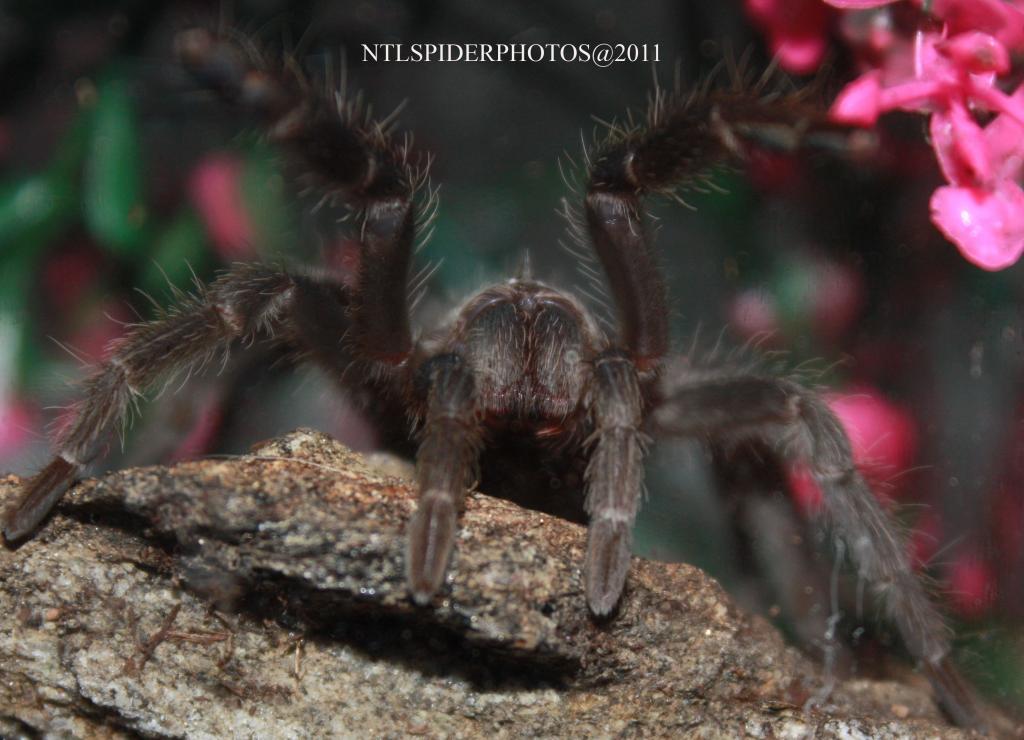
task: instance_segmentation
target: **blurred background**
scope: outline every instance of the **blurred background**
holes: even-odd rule
[[[436,155],[432,178],[442,189],[436,231],[418,259],[436,264],[429,295],[416,310],[419,325],[432,325],[465,294],[513,271],[527,249],[540,276],[558,285],[582,286],[574,260],[559,247],[566,229],[556,211],[568,191],[557,164],[579,156],[596,123],[643,106],[653,81],[650,63],[439,64],[363,63],[360,44],[389,42],[619,42],[660,46],[660,79],[669,80],[677,58],[682,79],[696,82],[725,56],[747,51],[755,71],[771,59],[763,37],[741,2],[476,3],[464,0],[287,3],[282,0],[237,0],[231,4],[146,1],[81,3],[0,1],[0,469],[28,475],[48,457],[47,430],[76,395],[72,385],[130,323],[172,299],[170,285],[185,289],[232,261],[282,257],[303,262],[334,259],[352,247],[350,230],[327,211],[314,216],[289,171],[238,115],[195,87],[173,62],[172,37],[182,26],[224,18],[269,49],[295,48],[314,77],[336,75],[345,58],[350,84],[365,91],[379,113],[409,101],[400,118],[421,150]],[[675,312],[674,344],[684,352],[699,331],[706,346],[759,342],[765,350],[784,350],[789,367],[812,362],[879,493],[911,529],[914,562],[933,579],[956,625],[958,658],[987,694],[1010,706],[1024,707],[1024,401],[1021,307],[1024,267],[988,273],[968,263],[928,220],[928,198],[941,179],[920,116],[887,116],[875,152],[852,159],[825,152],[799,156],[757,155],[745,170],[721,175],[723,193],[686,195],[696,211],[656,202],[658,241]],[[816,494],[796,473],[774,484],[786,506],[762,517],[715,492],[705,453],[678,443],[656,448],[637,534],[637,551],[653,558],[690,561],[711,571],[748,604],[774,617],[810,651],[835,656],[815,635],[829,623],[828,567],[817,555],[829,547],[799,525]],[[373,433],[315,370],[293,371],[270,349],[235,354],[223,370],[173,386],[144,406],[131,431],[94,469],[245,451],[253,442],[303,425],[321,428],[358,449],[374,449]],[[842,670],[878,672],[898,646],[870,609],[845,608]],[[834,28],[823,23],[833,92],[857,73]],[[805,539],[799,555],[771,544]]]

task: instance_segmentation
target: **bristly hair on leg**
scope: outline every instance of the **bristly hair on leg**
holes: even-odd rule
[[[657,193],[677,200],[680,192],[717,189],[713,179],[720,170],[737,166],[747,160],[751,149],[765,149],[792,152],[805,148],[825,148],[842,152],[862,152],[865,146],[864,133],[830,122],[824,99],[828,68],[801,88],[779,71],[775,60],[758,74],[751,65],[748,52],[737,58],[730,53],[693,87],[683,87],[678,68],[671,89],[655,84],[643,114],[629,113],[624,121],[601,122],[605,136],[596,144],[595,163],[608,158],[629,157],[624,168],[625,184],[640,193]],[[609,172],[595,166],[595,185],[615,187],[615,167]]]
[[[182,62],[198,81],[255,118],[269,141],[279,146],[300,169],[312,188],[323,192],[322,203],[341,201],[354,213],[360,250],[355,290],[351,298],[351,343],[359,356],[383,375],[405,363],[414,347],[409,317],[411,260],[418,244],[426,237],[437,205],[437,191],[430,186],[428,175],[430,159],[415,153],[411,136],[392,136],[397,110],[383,119],[377,119],[361,94],[350,95],[345,88],[327,90],[309,81],[293,58],[272,64],[253,44],[196,27],[177,34],[176,49]]]
[[[265,54],[252,39],[237,32],[214,32],[202,27],[181,31],[174,42],[181,62],[201,85],[254,116],[271,142],[287,147],[321,190],[336,191],[356,207],[367,200],[409,193],[425,182],[429,162],[413,154],[411,138],[394,139],[394,125],[401,106],[384,118],[376,119],[361,93],[350,94],[343,79],[338,87],[321,83],[310,80],[294,56]]]
[[[584,297],[595,318],[605,333],[612,333],[615,319],[611,296],[595,255],[589,244],[584,215],[576,204],[568,198],[563,198],[555,213],[565,221],[567,238],[558,240],[558,247],[574,260],[578,276],[583,279],[574,284],[574,291]],[[559,172],[565,185],[574,196],[574,200],[580,197],[585,186],[587,171],[566,151],[558,161]],[[582,158],[586,158],[586,144]]]

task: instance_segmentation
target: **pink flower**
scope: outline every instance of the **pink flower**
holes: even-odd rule
[[[962,107],[969,117],[969,107],[976,105],[1000,112],[1006,112],[1024,123],[1024,105],[1009,98],[995,87],[995,73],[1006,68],[1007,52],[997,40],[985,34],[970,32],[947,41],[944,36],[934,32],[918,32],[913,49],[913,68],[908,75],[901,60],[893,59],[890,68],[870,70],[845,88],[834,103],[831,113],[833,119],[842,123],[859,124],[876,121],[879,114],[896,109],[929,113]]]
[[[253,254],[254,231],[242,196],[241,185],[242,162],[232,156],[222,154],[209,157],[198,164],[190,177],[189,188],[192,201],[202,217],[215,249],[223,257],[228,260],[249,257]]]
[[[1024,193],[1014,181],[1003,181],[990,190],[979,187],[941,187],[934,192],[931,199],[932,220],[950,240],[954,242],[969,261],[985,270],[1001,270],[1016,263],[1024,250]]]
[[[951,603],[956,611],[964,618],[973,619],[979,618],[989,611],[995,600],[994,574],[990,565],[977,554],[965,553],[954,562],[949,571],[948,582]]]
[[[945,22],[952,34],[970,30],[977,30],[994,36],[1004,45],[1019,51],[1024,42],[1024,11],[1018,2],[1003,0],[929,0],[931,13]]]
[[[828,4],[841,9],[870,9],[892,4],[900,0],[823,0]]]
[[[1009,97],[996,86],[997,76],[1010,71],[1010,55],[998,37],[978,30],[966,30],[949,36],[950,23],[943,32],[917,32],[913,47],[913,63],[910,68],[892,51],[884,69],[872,69],[846,87],[833,104],[831,115],[836,121],[869,127],[886,111],[897,109],[929,113],[932,145],[948,185],[935,191],[931,201],[932,220],[972,263],[992,271],[1012,265],[1024,251],[1024,194],[1019,185],[1024,157],[1024,85]],[[978,109],[999,114],[984,128],[974,116]],[[957,13],[960,5],[951,1],[943,7]]]
[[[860,392],[829,395],[828,400],[829,406],[839,418],[850,438],[857,466],[869,468],[868,472],[871,477],[899,472],[909,466],[914,457],[916,446],[916,429],[912,418],[906,410],[890,401],[875,390],[865,389]]]
[[[746,0],[746,9],[751,18],[766,34],[771,52],[778,58],[782,68],[798,74],[814,73],[823,58],[827,47],[826,33],[828,20],[828,9],[817,0]]]
[[[32,439],[32,430],[37,428],[38,422],[38,411],[27,402],[12,396],[0,397],[0,454],[7,458],[11,458]]]

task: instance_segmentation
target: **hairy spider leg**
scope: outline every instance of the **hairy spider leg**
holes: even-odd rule
[[[711,89],[710,82],[693,93],[655,89],[645,122],[609,125],[607,136],[588,157],[590,170],[582,217],[569,213],[576,237],[582,240],[584,227],[606,277],[619,317],[619,346],[627,351],[641,372],[656,369],[669,349],[669,313],[665,286],[643,217],[644,196],[661,193],[683,203],[677,190],[713,188],[713,174],[724,165],[744,160],[747,145],[793,150],[806,145],[819,145],[824,135],[827,142],[845,139],[817,108],[810,105],[798,94],[766,96],[759,100],[760,88],[746,89],[738,78],[731,89]]]
[[[823,400],[793,381],[749,375],[717,378],[672,379],[675,385],[656,405],[648,421],[652,430],[663,435],[712,438],[753,436],[767,440],[786,459],[804,462],[823,493],[824,510],[862,578],[876,590],[911,655],[921,662],[946,709],[956,721],[966,726],[985,727],[977,702],[950,662],[950,631],[911,565],[905,537],[881,506],[854,464],[850,443],[839,421]]]
[[[623,353],[598,373],[593,402],[597,440],[588,474],[587,509],[591,516],[587,561],[588,602],[595,614],[608,614],[619,597],[628,567],[629,538],[624,529],[632,525],[640,499],[642,443],[637,428],[644,406],[644,390],[656,375],[669,348],[669,311],[665,285],[643,217],[644,196],[654,193],[676,197],[675,188],[708,186],[714,170],[725,162],[744,158],[744,142],[763,139],[766,128],[790,134],[769,137],[781,147],[797,148],[818,128],[833,128],[821,115],[794,96],[767,97],[761,105],[750,105],[751,91],[703,89],[691,94],[655,90],[645,122],[609,126],[607,137],[588,158],[590,170],[582,217],[569,213],[575,236],[583,240],[585,231],[601,265],[618,313],[619,335],[613,346]],[[618,471],[611,449],[626,457]],[[615,384],[607,380],[614,366]],[[622,418],[610,423],[609,412]],[[613,413],[605,406],[618,403]]]
[[[643,482],[644,437],[641,432],[643,402],[636,366],[623,352],[613,350],[603,353],[594,362],[591,404],[594,423],[593,447],[586,473],[586,508],[589,518],[584,576],[586,597],[589,608],[597,617],[610,614],[621,596],[629,567],[632,548],[632,530],[640,504]]]
[[[648,381],[652,370],[657,371],[668,348],[668,314],[664,288],[642,220],[642,197],[653,192],[678,199],[677,189],[711,187],[713,173],[724,164],[743,162],[751,145],[791,151],[822,142],[857,147],[856,136],[831,123],[799,94],[759,96],[736,79],[731,89],[715,90],[707,86],[689,94],[656,90],[644,123],[610,126],[608,136],[592,156],[583,219],[571,219],[574,226],[584,225],[606,274],[619,315],[619,343]],[[651,392],[653,429],[677,436],[714,436],[742,429],[749,435],[778,434],[784,455],[805,460],[824,494],[827,510],[864,578],[878,587],[908,649],[923,664],[948,712],[963,725],[984,726],[975,701],[949,662],[949,631],[910,565],[902,537],[854,467],[846,434],[824,402],[793,382],[753,377],[684,381],[669,393]]]
[[[84,466],[96,456],[112,429],[124,422],[136,400],[148,389],[161,382],[170,382],[176,374],[197,372],[220,352],[226,352],[235,339],[252,339],[259,333],[273,333],[287,326],[292,335],[303,337],[305,322],[295,320],[296,312],[308,312],[311,303],[320,305],[324,323],[342,320],[346,289],[328,281],[293,275],[279,269],[253,264],[239,264],[193,296],[185,296],[155,321],[136,325],[110,346],[107,358],[83,384],[83,400],[74,408],[74,417],[57,436],[55,458],[27,484],[20,499],[7,511],[3,533],[9,543],[26,538],[36,529]],[[322,362],[331,361],[329,353],[316,351]],[[336,324],[333,331],[343,333],[346,325]],[[313,351],[321,340],[312,336]]]
[[[407,578],[414,600],[420,604],[427,604],[442,585],[454,545],[458,514],[467,491],[473,482],[482,440],[481,417],[473,373],[459,354],[444,354],[428,360],[418,371],[419,380],[428,386],[426,410],[415,466],[420,500],[408,527],[406,563]]]
[[[427,217],[415,207],[416,190],[426,183],[426,168],[413,161],[409,139],[396,143],[389,133],[391,122],[371,119],[360,98],[346,99],[343,91],[320,91],[309,84],[293,66],[273,65],[250,46],[197,27],[180,33],[175,41],[182,63],[202,84],[257,118],[270,141],[283,147],[326,200],[339,199],[356,209],[361,247],[351,306],[353,350],[374,368],[385,372],[406,362],[414,350],[409,315],[408,280],[419,219]]]
[[[409,160],[409,147],[393,143],[385,125],[374,121],[357,106],[340,101],[331,106],[295,73],[272,68],[252,49],[203,29],[192,29],[179,34],[175,41],[181,61],[200,82],[259,118],[271,140],[284,146],[305,166],[323,189],[359,208],[362,244],[358,273],[350,292],[340,285],[327,289],[340,296],[346,310],[317,319],[318,330],[305,330],[293,321],[294,335],[306,340],[303,347],[340,376],[345,369],[336,365],[343,337],[352,336],[347,345],[372,369],[388,371],[402,366],[414,350],[409,319],[407,282],[416,229],[415,189],[424,177]],[[136,326],[111,349],[110,356],[88,380],[73,422],[59,435],[56,457],[29,482],[21,499],[8,511],[3,532],[8,542],[25,538],[36,529],[86,463],[93,458],[112,427],[126,417],[134,399],[157,380],[180,370],[195,371],[234,339],[251,336],[257,328],[270,328],[293,306],[309,317],[311,300],[292,306],[296,278],[284,271],[261,267],[237,267],[196,296],[186,297],[159,320]],[[347,313],[350,320],[334,325],[338,346],[333,348],[322,332]],[[302,280],[307,292],[319,281]]]

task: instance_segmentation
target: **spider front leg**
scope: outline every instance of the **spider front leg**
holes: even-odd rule
[[[155,321],[134,326],[111,346],[109,356],[84,383],[84,398],[76,407],[74,418],[59,435],[53,460],[29,481],[20,499],[7,511],[2,532],[9,543],[31,536],[85,465],[95,457],[112,429],[123,423],[134,402],[159,381],[169,382],[176,374],[198,371],[219,352],[226,351],[234,340],[287,327],[298,339],[303,336],[303,323],[293,317],[309,312],[311,304],[318,304],[321,316],[340,318],[347,298],[343,287],[265,266],[250,264],[236,266],[198,294],[186,297]],[[335,326],[336,337],[344,333],[345,325]]]
[[[394,121],[373,119],[359,97],[347,99],[344,91],[318,89],[293,66],[274,63],[251,45],[232,37],[221,37],[202,27],[180,32],[175,43],[181,62],[203,86],[257,119],[268,140],[282,148],[322,197],[322,203],[343,201],[356,210],[361,250],[351,303],[352,344],[360,358],[384,374],[400,368],[415,351],[410,324],[407,286],[416,233],[430,220],[433,197],[418,205],[415,198],[421,186],[429,192],[426,159],[422,162],[412,154],[410,138],[395,142],[390,132]]]
[[[474,378],[469,367],[457,353],[430,358],[419,370],[418,377],[426,386],[426,410],[420,443],[416,457],[419,504],[408,526],[406,560],[407,578],[414,601],[426,605],[441,587],[454,545],[458,514],[468,489],[472,485],[482,440],[482,430]]]
[[[706,377],[685,381],[666,393],[650,417],[652,432],[671,436],[740,437],[759,436],[773,443],[784,457],[805,463],[822,492],[826,511],[861,577],[877,591],[911,655],[921,661],[944,707],[959,724],[983,728],[985,724],[973,695],[950,662],[950,631],[911,565],[905,538],[878,502],[854,464],[850,443],[839,421],[820,397],[789,380],[752,376]]]
[[[763,88],[768,79],[750,87],[735,78],[732,88],[712,89],[709,84],[695,92],[655,90],[644,122],[609,125],[607,136],[587,157],[589,177],[582,215],[567,206],[567,214],[575,237],[582,243],[589,240],[602,267],[619,318],[619,344],[643,372],[657,368],[669,349],[669,303],[651,237],[645,226],[643,212],[646,199],[653,194],[667,195],[681,201],[676,191],[707,186],[720,165],[743,161],[750,149],[767,145],[791,151],[821,143],[844,144],[844,130],[830,123],[822,112],[795,94],[768,96]]]
[[[640,431],[643,404],[636,367],[623,352],[607,351],[595,359],[591,407],[596,429],[593,436],[593,447],[586,473],[587,492],[585,505],[589,518],[586,558],[584,567],[586,599],[590,609],[597,617],[609,614],[619,600],[629,567],[632,545],[632,529],[640,503],[643,480],[644,437]]]

